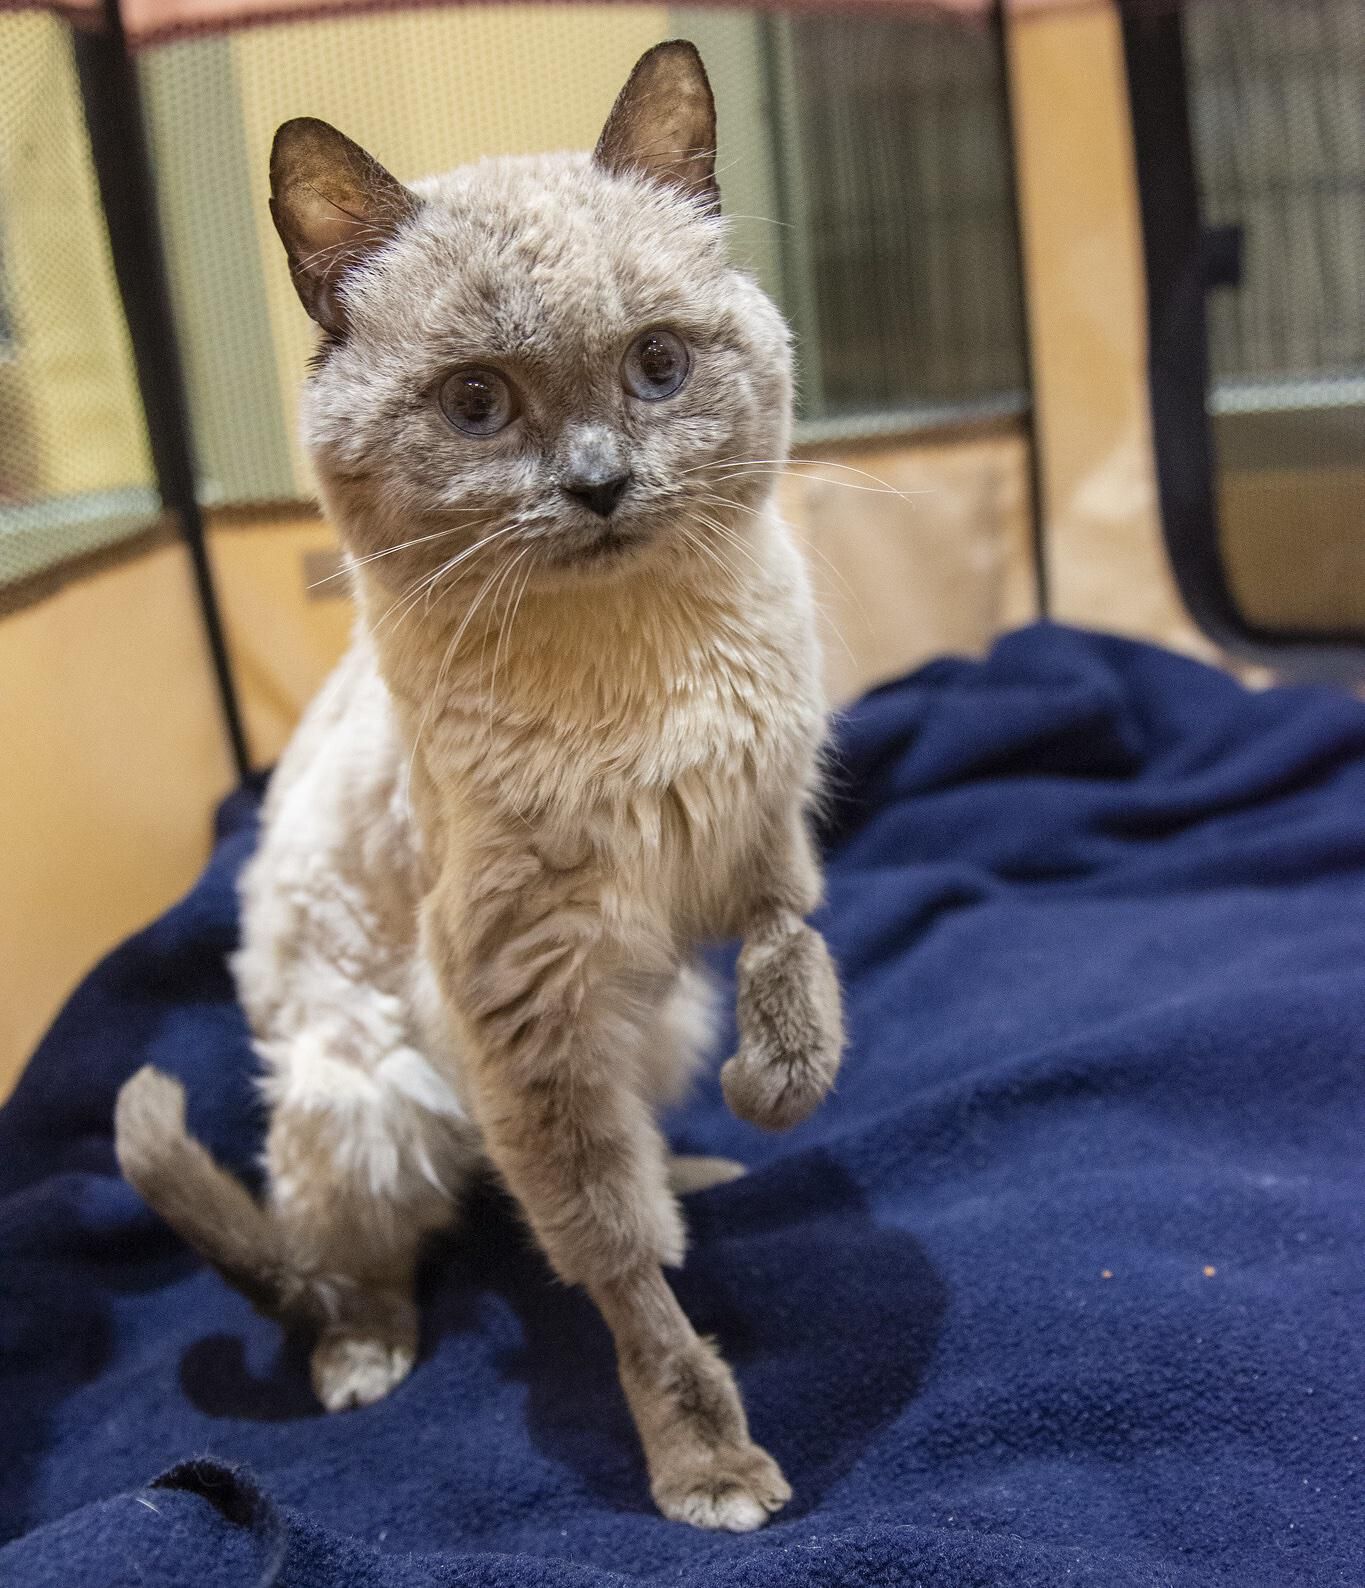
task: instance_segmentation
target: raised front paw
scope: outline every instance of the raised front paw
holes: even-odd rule
[[[738,964],[737,1017],[740,1039],[738,1052],[722,1067],[721,1080],[727,1105],[737,1117],[766,1129],[783,1130],[805,1120],[825,1097],[836,1075],[844,1042],[841,1001],[837,978],[823,938],[809,926],[799,922],[791,929],[750,939],[743,948]]]
[[[656,1476],[651,1488],[658,1507],[667,1518],[705,1529],[746,1532],[760,1527],[791,1498],[791,1490],[774,1460],[758,1446],[749,1441],[700,1454],[692,1452]]]

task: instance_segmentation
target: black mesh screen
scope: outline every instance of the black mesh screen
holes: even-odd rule
[[[804,17],[791,23],[789,48],[775,51],[778,93],[789,103],[784,151],[789,218],[797,223],[787,245],[809,272],[806,362],[818,377],[809,383],[808,414],[832,416],[883,411],[1022,406],[1025,364],[1000,54],[991,28],[928,19],[850,18],[842,16]]]
[[[151,47],[139,54],[139,73],[188,382],[203,496],[211,505],[306,496],[307,467],[292,440],[292,409],[312,336],[290,290],[262,198],[272,129],[289,116],[314,113],[344,128],[405,178],[481,155],[591,145],[614,95],[639,52],[666,35],[694,38],[708,64],[718,100],[720,181],[738,260],[753,269],[792,320],[801,357],[803,417],[829,430],[867,433],[1023,408],[1023,347],[998,41],[989,24],[945,18],[774,16],[756,12],[576,5],[561,8],[470,5],[312,19]]]
[[[1210,307],[1211,358],[1216,387],[1224,406],[1284,405],[1295,383],[1326,406],[1351,394],[1332,387],[1365,380],[1365,68],[1365,11],[1356,0],[1200,0],[1189,11],[1186,32],[1199,185],[1208,224],[1238,229],[1242,245],[1241,283],[1214,293]]]
[[[662,37],[697,41],[715,84],[720,123],[719,176],[736,255],[778,299],[796,331],[806,438],[869,436],[1023,411],[1025,359],[998,32],[984,16],[801,14],[653,6],[473,4],[329,14],[152,44],[135,52],[132,71],[150,167],[150,218],[165,261],[172,337],[134,326],[146,396],[166,384],[146,375],[172,361],[184,385],[150,426],[158,472],[194,474],[186,493],[204,508],[307,500],[313,493],[292,416],[314,333],[296,302],[265,204],[269,142],[280,121],[307,113],[335,122],[406,179],[483,155],[590,146],[635,58]],[[0,15],[0,584],[148,524],[158,506],[141,405],[87,141],[80,88],[120,70],[103,46],[75,51],[65,23],[37,9]],[[121,149],[97,161],[106,184],[118,185]]]
[[[84,118],[70,31],[57,17],[36,11],[0,12],[0,603],[64,562],[137,535],[156,522],[159,510],[130,347],[115,281]]]

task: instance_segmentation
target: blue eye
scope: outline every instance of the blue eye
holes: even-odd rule
[[[475,367],[458,371],[448,377],[440,388],[438,399],[442,413],[451,425],[464,433],[476,436],[488,436],[503,430],[521,412],[515,393],[508,381],[496,371],[488,368]]]
[[[686,344],[674,333],[665,329],[655,328],[644,332],[632,343],[625,356],[622,367],[622,381],[626,390],[641,400],[656,401],[673,396],[682,388],[690,372],[691,358]]]

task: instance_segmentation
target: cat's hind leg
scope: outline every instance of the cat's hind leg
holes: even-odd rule
[[[311,1378],[320,1402],[331,1411],[372,1403],[405,1378],[415,1361],[419,1332],[413,1280],[423,1238],[452,1220],[465,1182],[478,1159],[475,1137],[453,1094],[425,1059],[411,1048],[398,1048],[362,1068],[312,1033],[293,1038],[286,1063],[277,1067],[266,1087],[273,1105],[266,1151],[271,1210],[287,1266],[306,1286],[309,1319],[318,1332],[311,1358]]]
[[[115,1118],[116,1151],[122,1171],[148,1204],[262,1312],[317,1333],[312,1365],[314,1388],[332,1411],[377,1400],[405,1376],[414,1362],[418,1333],[412,1281],[422,1238],[452,1219],[466,1177],[479,1159],[475,1138],[453,1095],[422,1057],[406,1047],[382,1053],[368,1069],[345,1057],[345,1045],[319,1042],[307,1030],[284,1045],[261,1044],[272,1071],[265,1084],[273,1110],[267,1142],[268,1200],[263,1206],[188,1133],[184,1090],[178,1080],[146,1065],[120,1089]]]

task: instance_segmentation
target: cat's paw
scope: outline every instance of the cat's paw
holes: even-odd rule
[[[758,1446],[747,1442],[742,1445],[721,1448],[679,1464],[678,1469],[659,1474],[651,1487],[656,1502],[665,1517],[705,1529],[747,1533],[760,1527],[791,1498],[791,1490],[775,1461]]]
[[[408,1375],[414,1363],[415,1351],[408,1344],[381,1337],[337,1332],[324,1335],[313,1350],[310,1366],[312,1383],[318,1399],[330,1413],[369,1405],[382,1398]]]
[[[726,1158],[674,1153],[668,1161],[668,1187],[677,1195],[687,1195],[732,1182],[744,1176],[747,1171],[743,1164]]]
[[[811,927],[801,924],[777,937],[761,937],[746,943],[739,960],[737,989],[738,1051],[720,1071],[726,1104],[737,1117],[766,1129],[785,1130],[807,1118],[828,1093],[837,1072],[844,1042],[841,1001],[837,978],[823,939]]]

